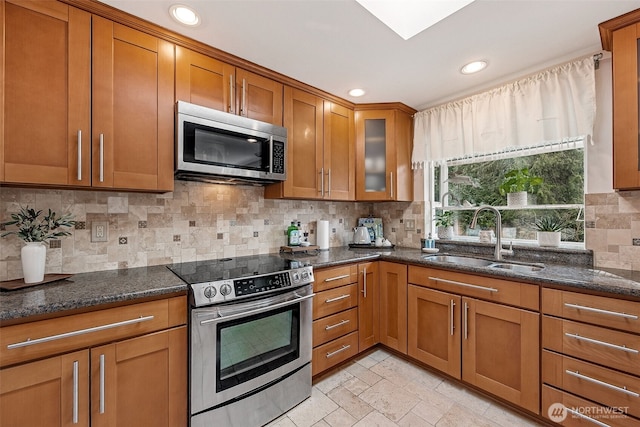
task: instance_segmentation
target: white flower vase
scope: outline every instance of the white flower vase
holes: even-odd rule
[[[439,239],[452,239],[454,236],[453,226],[448,226],[442,227],[444,226],[439,226],[437,229],[437,234]]]
[[[42,242],[26,242],[26,244],[21,250],[21,257],[24,280],[25,283],[35,283],[44,281],[44,276],[46,260],[46,245]]]
[[[507,206],[526,206],[528,203],[528,196],[527,198],[528,193],[526,191],[522,191],[520,192],[508,193],[507,196]]]
[[[559,247],[561,240],[561,232],[545,232],[537,231],[537,238],[539,246],[544,247]]]

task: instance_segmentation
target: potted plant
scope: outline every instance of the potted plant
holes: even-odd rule
[[[537,231],[537,238],[539,246],[544,247],[558,247],[560,244],[562,231],[567,228],[566,222],[554,217],[543,217],[538,220],[534,224]]]
[[[435,214],[435,223],[437,230],[438,238],[443,239],[449,239],[453,238],[453,228],[454,222],[453,211],[441,211]]]
[[[70,232],[61,230],[64,227],[70,227],[76,224],[70,213],[59,216],[49,208],[47,216],[41,217],[42,210],[37,210],[28,207],[21,207],[19,212],[11,214],[11,220],[0,224],[5,227],[13,225],[17,225],[17,230],[6,231],[0,237],[12,235],[16,236],[25,242],[25,246],[21,250],[21,257],[24,279],[25,283],[35,283],[43,281],[44,275],[46,256],[46,246],[44,245],[48,240],[70,235]]]
[[[540,177],[531,175],[528,168],[523,168],[521,169],[513,169],[507,172],[503,178],[502,182],[499,187],[500,194],[507,195],[507,206],[522,206],[527,205],[527,194],[537,192],[544,179]]]

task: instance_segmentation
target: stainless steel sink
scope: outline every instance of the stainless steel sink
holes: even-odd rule
[[[502,269],[510,270],[516,272],[521,272],[523,273],[540,271],[544,268],[543,266],[522,264],[504,263],[494,263],[488,266],[489,268]]]
[[[476,267],[487,267],[494,263],[494,261],[486,260],[485,259],[451,255],[431,255],[429,256],[423,257],[427,260],[440,262],[457,264]]]

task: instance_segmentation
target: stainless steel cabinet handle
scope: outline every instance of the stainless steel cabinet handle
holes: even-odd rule
[[[393,199],[394,197],[394,187],[393,176],[393,172],[390,172],[390,198]]]
[[[77,174],[77,180],[80,181],[82,180],[82,131],[78,129],[77,138],[78,142],[77,145],[78,153],[77,151],[78,160],[77,165],[78,169]]]
[[[450,335],[453,336],[454,334],[454,311],[455,303],[453,299],[450,302]]]
[[[330,199],[331,195],[331,169],[329,168],[327,173],[328,181],[328,196]]]
[[[580,418],[595,424],[602,427],[611,427],[610,425],[594,419],[583,414],[579,411],[577,411],[565,406],[565,410],[570,413]]]
[[[74,360],[73,365],[73,399],[72,416],[72,420],[73,424],[78,424],[79,412],[78,413],[79,405],[79,362]]]
[[[581,336],[577,334],[565,333],[565,336],[579,340],[588,342],[599,345],[635,354],[637,354],[640,352],[638,350],[624,346],[614,344],[594,339]]]
[[[345,298],[349,298],[350,296],[349,294],[345,294],[338,297],[333,298],[325,300],[325,303],[329,303],[334,302],[345,299]]]
[[[348,345],[343,345],[341,348],[332,352],[328,352],[326,355],[326,358],[329,358],[333,356],[350,348],[352,346]]]
[[[321,188],[320,193],[321,193],[321,197],[324,197],[324,168],[322,167],[319,173],[320,179]]]
[[[609,315],[614,316],[621,317],[629,319],[638,320],[638,316],[636,315],[618,312],[601,309],[585,306],[574,304],[568,303],[564,303],[565,307],[573,308],[578,310],[582,310],[596,313]]]
[[[351,276],[348,274],[344,275],[343,275],[330,278],[325,279],[324,282],[330,282],[342,279],[348,278]]]
[[[31,340],[31,339],[21,342],[7,345],[7,349],[12,349],[29,346],[42,343],[76,336],[100,331],[113,328],[119,327],[151,320],[155,317],[151,315],[114,323],[99,326],[85,329],[68,332],[64,333]]]
[[[342,320],[339,322],[333,325],[329,325],[325,327],[325,331],[326,329],[327,331],[335,328],[349,323],[351,321],[347,319],[346,320]]]
[[[363,297],[366,298],[367,298],[367,275],[366,266],[363,270],[363,289],[361,292],[363,293]]]
[[[450,284],[466,287],[481,290],[492,292],[498,292],[498,289],[481,286],[469,284],[461,282],[434,277],[427,277],[431,280],[437,281]]]
[[[101,354],[99,358],[99,413],[104,415],[105,411],[105,355]]]
[[[465,340],[468,339],[468,315],[469,305],[465,301],[464,305],[463,314],[464,338]]]
[[[246,79],[243,79],[242,84],[242,99],[241,104],[240,115],[247,117],[246,106]]]
[[[228,112],[230,113],[234,113],[234,84],[233,75],[232,73],[229,77],[229,101]]]
[[[99,139],[99,181],[102,182],[104,181],[104,134],[100,134]]]
[[[570,375],[605,387],[634,397],[640,397],[640,394],[629,390],[625,387],[619,387],[597,379],[581,374],[577,371],[565,370],[566,373]]]

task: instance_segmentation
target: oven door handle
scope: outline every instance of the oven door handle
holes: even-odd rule
[[[314,297],[316,293],[312,293],[303,297],[271,305],[266,306],[258,309],[240,313],[228,316],[221,316],[219,313],[217,318],[204,320],[200,321],[200,325],[205,325],[210,323],[214,323],[222,320],[226,321],[249,316],[255,314],[262,313],[271,310],[289,305],[292,305]]]

